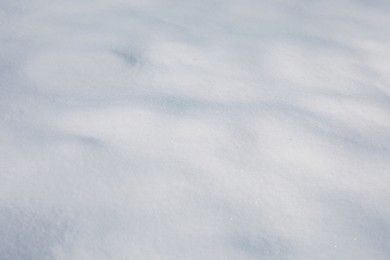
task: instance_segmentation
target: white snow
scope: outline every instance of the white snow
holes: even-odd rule
[[[0,260],[211,259],[390,259],[390,2],[385,0],[102,0],[0,0]]]

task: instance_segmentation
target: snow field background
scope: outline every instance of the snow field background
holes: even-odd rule
[[[390,255],[390,33],[390,3],[384,0],[298,1],[226,0],[222,1],[48,0],[0,0],[0,260],[39,259],[74,260],[103,259],[388,259]]]

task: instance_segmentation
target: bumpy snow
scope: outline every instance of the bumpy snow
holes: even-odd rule
[[[390,2],[385,0],[34,0],[0,0],[0,260],[36,260],[223,259],[390,259]]]

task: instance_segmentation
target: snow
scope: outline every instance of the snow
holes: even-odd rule
[[[0,260],[47,259],[63,260],[148,259],[390,259],[390,83],[390,2],[383,0],[296,0],[292,1],[278,0],[93,0],[0,0]]]

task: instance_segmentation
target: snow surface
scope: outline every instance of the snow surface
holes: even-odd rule
[[[209,259],[390,259],[390,0],[30,0],[0,0],[0,260]]]

